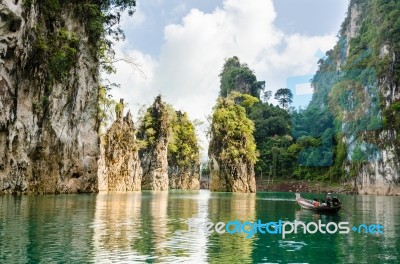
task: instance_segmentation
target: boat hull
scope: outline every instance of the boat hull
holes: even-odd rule
[[[300,196],[300,194],[296,193],[296,201],[303,209],[310,210],[321,213],[337,213],[341,208],[341,206],[340,205],[336,206],[321,206],[315,207],[312,200],[305,199]]]

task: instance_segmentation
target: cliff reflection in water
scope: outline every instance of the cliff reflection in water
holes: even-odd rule
[[[202,203],[207,202],[207,198],[203,200],[198,192],[183,192],[170,197],[168,191],[144,191],[142,192],[98,194],[96,200],[96,211],[93,225],[94,231],[93,242],[96,254],[94,259],[95,263],[106,263],[111,259],[115,261],[124,261],[129,260],[133,261],[156,260],[171,261],[175,260],[194,261],[206,258],[199,253],[199,245],[205,247],[205,237],[198,233],[195,237],[187,236],[187,219],[199,215],[205,215],[204,209],[206,208]]]
[[[244,234],[240,235],[225,234],[221,235],[215,233],[208,235],[202,232],[188,233],[188,218],[195,218],[215,222],[222,221],[227,222],[237,219],[241,221],[255,221],[255,194],[232,194],[228,196],[195,191],[173,191],[167,192],[145,191],[143,192],[98,194],[96,198],[96,210],[93,225],[94,232],[93,240],[95,256],[93,261],[97,263],[106,262],[111,259],[115,261],[129,260],[134,261],[154,260],[169,262],[183,261],[194,262],[219,262],[221,256],[226,260],[227,254],[221,255],[220,252],[230,251],[229,258],[233,261],[251,261],[253,239],[246,239]]]
[[[346,258],[347,263],[355,262],[362,263],[372,263],[371,258],[380,259],[382,263],[399,263],[398,259],[400,255],[399,224],[400,201],[398,197],[374,196],[362,195],[350,196],[346,197],[347,203],[353,205],[348,209],[353,213],[349,217],[351,223],[362,223],[367,225],[372,224],[379,224],[383,226],[384,235],[370,234],[365,234],[364,228],[361,235],[356,232],[346,237],[346,247],[342,248],[342,253]],[[361,254],[359,253],[368,248],[368,254]],[[360,240],[360,236],[366,238]]]
[[[252,193],[248,194],[238,193],[212,193],[209,205],[210,222],[216,223],[221,221],[226,223],[232,221],[237,220],[241,222],[254,222],[256,217],[255,209],[256,199],[255,200],[256,194]],[[207,249],[209,263],[219,263],[223,262],[232,263],[252,263],[253,242],[255,237],[248,239],[245,234],[231,234],[225,233],[221,235],[214,232],[209,238],[209,246]],[[231,252],[228,254],[221,254],[221,252]]]
[[[131,254],[132,256],[131,250],[136,234],[141,228],[141,223],[142,223],[140,210],[142,201],[140,192],[121,193],[115,192],[117,193],[99,193],[96,198],[95,214],[93,224],[94,236],[93,234],[94,256],[94,262],[98,263],[107,259],[126,260]]]
[[[0,196],[0,263],[54,263],[58,262],[73,263],[85,261],[93,254],[93,248],[91,242],[93,234],[90,224],[94,216],[94,195],[47,195],[43,196]]]

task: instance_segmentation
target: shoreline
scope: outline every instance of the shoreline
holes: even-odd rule
[[[270,181],[257,179],[256,182],[256,188],[257,192],[294,192],[317,193],[327,193],[329,192],[337,194],[359,194],[354,189],[351,184],[346,184],[342,185],[338,183],[334,183],[318,181],[301,180],[291,179],[275,179]],[[200,189],[208,189],[208,180],[202,180]]]
[[[256,179],[256,192],[291,192],[312,193],[316,194],[327,193],[353,195],[361,195],[384,196],[400,196],[400,193],[395,193],[393,194],[360,192],[354,189],[353,185],[349,182],[344,184],[320,181],[303,180],[293,179],[284,179],[264,180]],[[26,196],[54,195],[69,194],[93,194],[106,193],[109,191],[97,191],[95,192],[68,192],[64,193],[58,192],[47,192],[43,193],[25,192],[20,192],[10,193],[0,192],[0,196]],[[207,180],[201,180],[199,190],[209,190],[209,184]],[[150,191],[152,190],[141,190],[133,192]],[[179,189],[169,189],[164,191],[175,190],[181,190]],[[119,191],[123,193],[127,191]]]
[[[261,181],[257,179],[257,191],[276,192],[294,192],[317,193],[329,193],[327,192],[338,194],[358,194],[350,184],[341,185],[337,183],[324,182],[320,181],[299,180],[293,179],[279,179],[268,182],[267,180]]]

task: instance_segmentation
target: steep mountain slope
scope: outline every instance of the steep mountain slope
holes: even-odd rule
[[[64,1],[25,1],[8,0],[0,2],[0,193],[41,193],[92,192],[97,190],[97,161],[99,153],[99,139],[97,131],[98,69],[99,64],[93,39],[88,36],[87,21],[80,16],[86,6]]]
[[[342,147],[342,143],[346,144],[347,156],[344,160],[338,161],[344,170],[345,174],[344,180],[352,181],[356,190],[361,193],[378,194],[395,194],[400,193],[400,131],[400,66],[399,62],[400,52],[400,2],[392,0],[351,0],[349,6],[348,13],[340,31],[338,43],[319,63],[319,69],[313,80],[313,85],[315,92],[313,99],[308,109],[318,109],[322,111],[329,111],[335,118],[333,127],[341,140],[336,144],[334,153],[338,153],[337,149]]]

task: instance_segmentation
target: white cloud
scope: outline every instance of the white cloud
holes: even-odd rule
[[[142,67],[148,79],[143,79],[138,72],[133,71],[130,67],[122,63],[117,63],[118,74],[111,79],[122,84],[122,88],[113,91],[115,98],[124,97],[130,104],[130,108],[136,113],[139,106],[145,103],[150,104],[155,96],[160,93],[164,96],[166,101],[174,105],[176,109],[187,111],[192,118],[205,119],[205,115],[210,114],[219,92],[219,74],[226,57],[237,56],[254,70],[259,80],[265,80],[268,90],[275,90],[286,86],[286,79],[293,76],[311,74],[316,71],[318,59],[315,54],[319,49],[325,51],[333,47],[336,40],[335,35],[315,36],[307,36],[296,34],[288,35],[274,27],[274,20],[277,15],[274,9],[272,0],[254,0],[250,2],[245,0],[225,0],[221,8],[217,8],[211,13],[205,13],[192,8],[187,15],[183,17],[181,23],[166,25],[164,31],[164,41],[158,59],[136,50],[129,51],[129,55],[133,56]],[[125,45],[121,45],[116,50],[123,50]]]
[[[151,85],[154,78],[155,69],[159,63],[149,55],[144,54],[137,50],[131,50],[125,54],[121,52],[128,43],[129,42],[124,42],[116,47],[116,58],[128,58],[134,61],[134,65],[133,65],[122,60],[117,62],[114,66],[116,67],[118,73],[106,76],[110,81],[121,85],[121,87],[112,90],[112,94],[115,100],[118,100],[123,97],[128,104],[128,109],[130,109],[134,116],[135,116],[139,108],[144,104],[149,105],[157,94],[154,90]]]
[[[147,18],[145,12],[140,8],[136,8],[136,9],[133,15],[131,16],[126,12],[123,13],[121,19],[121,26],[124,28],[130,28],[135,27],[142,26],[146,19]]]

